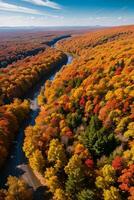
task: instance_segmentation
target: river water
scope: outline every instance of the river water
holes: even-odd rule
[[[60,68],[54,72],[49,76],[48,77],[43,79],[33,88],[30,91],[25,97],[25,99],[29,99],[31,103],[31,112],[29,117],[20,129],[19,133],[17,134],[16,138],[11,147],[10,154],[9,158],[7,160],[5,165],[0,171],[0,187],[5,187],[5,184],[7,180],[7,177],[10,175],[24,178],[27,183],[35,190],[37,190],[37,188],[41,187],[41,185],[38,179],[36,178],[28,164],[28,162],[22,149],[24,140],[24,131],[27,126],[36,124],[35,123],[35,118],[36,118],[38,114],[40,109],[37,102],[37,98],[40,93],[41,89],[44,85],[46,80],[53,80],[57,71],[59,71],[63,66],[63,65],[58,67]],[[72,56],[68,55],[67,54],[68,59],[67,60],[66,65],[71,63],[73,58]],[[54,48],[56,48],[55,44],[51,46]]]

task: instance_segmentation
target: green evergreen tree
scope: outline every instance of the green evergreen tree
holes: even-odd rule
[[[78,193],[77,198],[79,200],[95,200],[95,194],[92,190],[86,189],[82,190],[82,191]]]
[[[117,139],[115,138],[114,133],[110,129],[103,127],[101,121],[96,117],[98,116],[92,116],[90,122],[89,121],[89,126],[87,127],[85,132],[81,134],[79,138],[80,142],[82,142],[87,149],[88,147],[89,152],[95,157],[99,157],[104,154],[106,154],[106,155],[110,153],[114,150],[118,143]]]
[[[79,177],[79,178],[72,174],[68,176],[68,179],[65,185],[66,191],[66,192],[72,200],[74,199],[74,200],[76,199],[76,195],[80,189],[84,186],[85,182],[84,176],[82,177],[83,176]],[[75,173],[78,174],[79,174],[79,167],[76,171],[75,169]]]

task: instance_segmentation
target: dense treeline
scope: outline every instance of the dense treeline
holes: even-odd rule
[[[23,33],[23,31],[19,32],[10,32],[10,30],[8,35],[7,33],[1,34],[0,32],[0,67],[5,67],[10,64],[17,61],[18,60],[24,59],[26,57],[30,56],[35,55],[40,52],[46,49],[48,46],[50,44],[57,38],[65,36],[66,33],[53,31],[49,32],[45,31],[40,31],[36,32],[28,31],[25,30]]]
[[[26,100],[22,101],[18,99],[15,99],[13,103],[1,106],[0,109],[0,167],[2,166],[8,155],[11,143],[12,143],[15,137],[15,136],[19,130],[20,126],[24,120],[26,120],[30,111],[30,106],[28,101]]]
[[[27,120],[29,115],[30,109],[30,103],[26,100],[22,101],[14,98],[22,97],[27,94],[30,88],[31,88],[42,79],[44,80],[50,74],[67,61],[67,56],[63,53],[54,49],[48,48],[43,52],[41,52],[37,55],[33,57],[29,57],[15,63],[15,64],[11,65],[7,68],[1,68],[0,71],[0,128],[0,166],[1,168],[9,154],[10,149],[12,148],[11,145],[13,141],[23,122]],[[8,194],[9,192],[4,190],[0,192],[0,199],[12,199],[16,198],[23,199],[28,199],[28,197],[19,197],[23,194],[18,194],[18,197]],[[14,180],[14,186],[19,187],[17,181]]]
[[[43,77],[47,77],[47,75],[53,71],[62,64],[66,63],[67,59],[66,55],[60,51],[54,49],[48,48],[44,52],[40,53],[36,56],[19,61],[13,65],[7,68],[4,68],[0,69],[0,99],[1,103],[10,101],[17,97],[21,97],[28,92],[28,90],[32,87]]]
[[[104,200],[134,200],[134,157],[134,104],[133,106],[134,95],[134,27],[130,27],[125,27],[115,28],[103,31],[90,33],[86,36],[75,37],[68,41],[61,42],[59,45],[61,49],[80,55],[72,63],[58,73],[53,82],[49,81],[46,82],[45,89],[41,91],[39,98],[39,103],[41,106],[41,111],[36,119],[36,126],[29,126],[25,132],[26,137],[23,148],[28,159],[31,167],[36,173],[42,175],[42,182],[46,185],[53,196],[53,200]]]
[[[108,42],[111,41],[117,40],[118,38],[122,38],[125,36],[129,35],[133,32],[132,29],[134,29],[130,26],[129,26],[124,29],[124,27],[117,27],[113,29],[114,28],[108,28],[110,29],[105,28],[104,30],[93,31],[89,33],[87,33],[83,36],[79,35],[77,37],[73,37],[69,40],[61,41],[58,42],[58,48],[60,48],[65,51],[69,52],[74,55],[80,55],[82,52],[82,50],[89,49]]]

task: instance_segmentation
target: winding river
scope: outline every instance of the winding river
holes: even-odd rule
[[[53,80],[57,71],[59,71],[62,67],[64,65],[62,65],[54,72],[46,78],[45,78],[38,83],[30,92],[30,93],[25,96],[25,98],[30,100],[31,104],[31,111],[30,115],[28,119],[22,126],[20,129],[19,133],[18,133],[16,138],[12,145],[9,158],[7,160],[5,165],[0,171],[0,187],[5,187],[5,184],[7,180],[7,177],[10,175],[18,177],[22,176],[21,177],[36,191],[39,187],[40,189],[41,185],[38,179],[36,178],[28,164],[28,162],[22,149],[24,140],[24,131],[27,126],[36,124],[35,123],[35,119],[38,114],[40,109],[37,102],[37,98],[40,93],[42,87],[45,83],[46,80]],[[67,54],[68,59],[67,60],[66,65],[71,63],[73,58],[72,56],[68,55]],[[56,48],[56,46],[57,40],[54,45],[53,43],[51,46],[51,47]],[[37,199],[42,199],[40,198],[39,198],[39,194]],[[64,39],[66,38],[61,38]]]

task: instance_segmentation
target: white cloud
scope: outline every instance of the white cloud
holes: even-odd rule
[[[61,6],[58,4],[49,0],[23,0],[21,1],[29,2],[36,5],[48,7],[56,9],[61,9]]]
[[[3,2],[4,1],[0,0],[0,10],[4,11],[17,12],[31,14],[41,14],[41,12],[40,12],[37,10],[36,10],[29,8],[16,5]]]
[[[59,16],[47,13],[48,12],[42,12],[35,9],[33,9],[25,7],[12,4],[6,3],[1,0],[0,1],[0,9],[1,11],[5,11],[19,13],[33,14],[36,15],[48,16],[52,18],[58,18]]]

